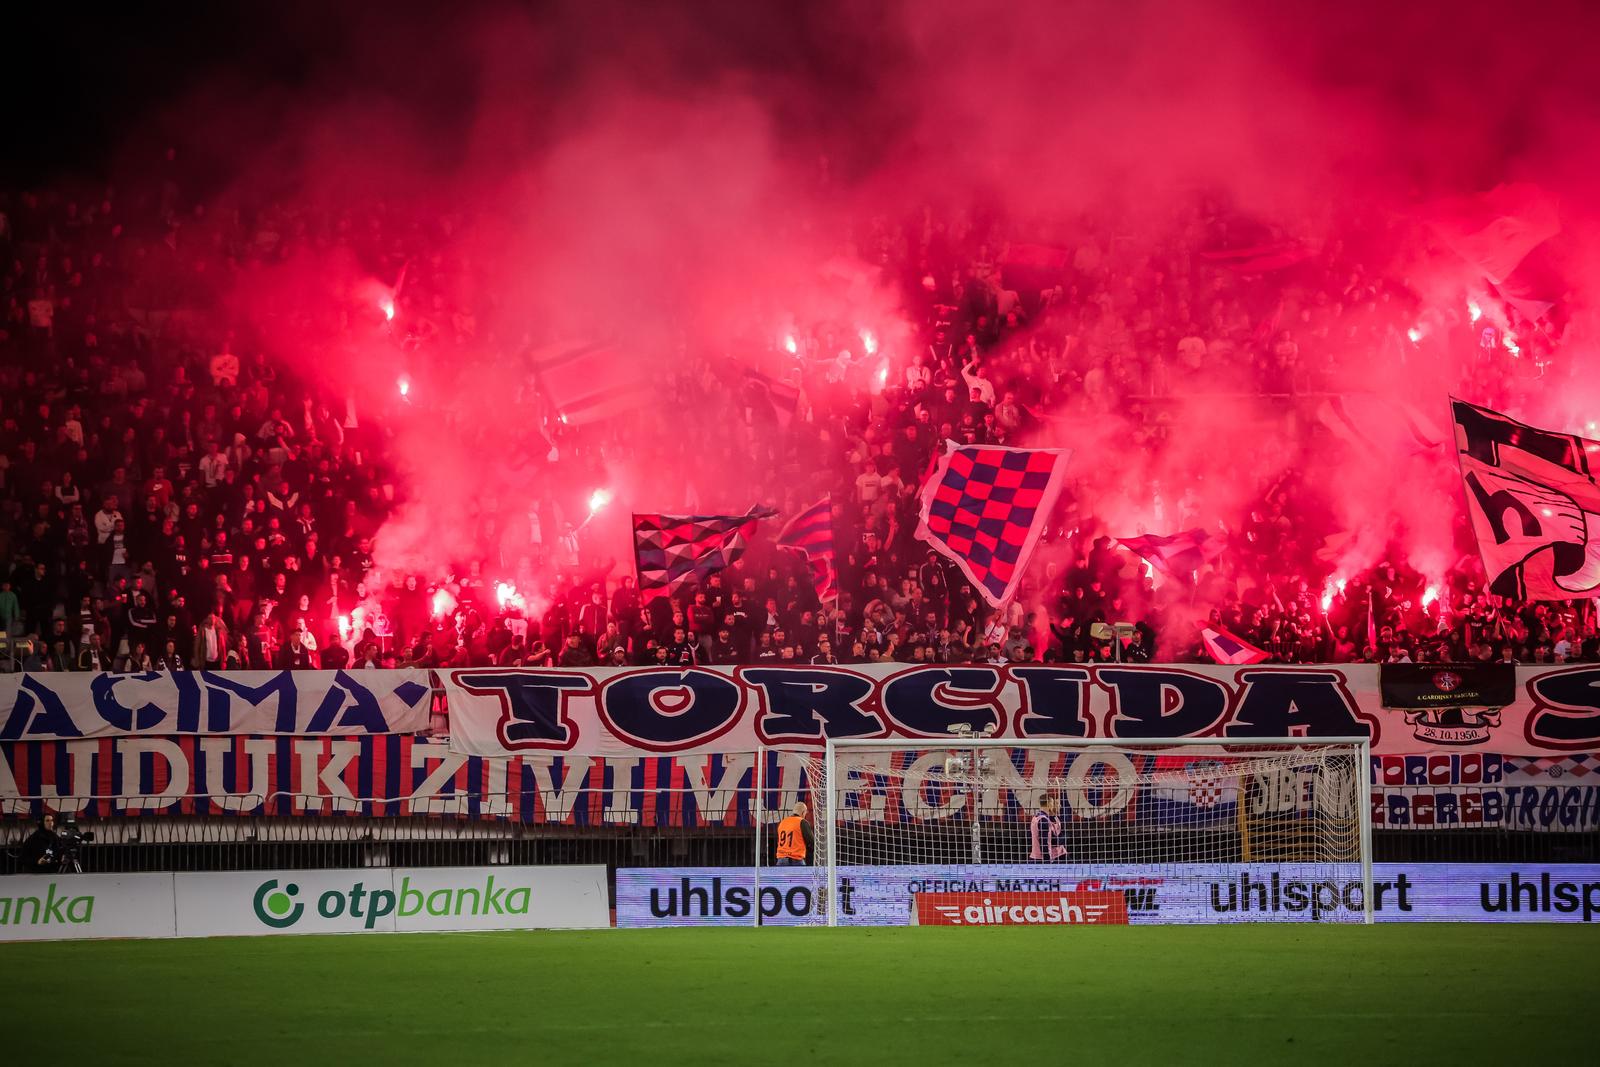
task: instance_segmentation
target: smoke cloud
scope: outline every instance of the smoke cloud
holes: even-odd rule
[[[306,235],[292,258],[244,276],[225,299],[251,323],[251,337],[388,439],[397,509],[376,540],[382,567],[529,576],[533,526],[547,544],[581,523],[589,564],[627,558],[626,512],[798,504],[825,476],[766,467],[782,427],[724,407],[657,407],[606,431],[580,438],[553,420],[530,380],[528,352],[564,338],[602,339],[618,369],[679,402],[751,367],[781,375],[786,337],[816,338],[804,401],[831,418],[824,362],[849,349],[863,395],[880,372],[895,382],[922,344],[911,326],[923,262],[901,276],[869,270],[926,233],[951,247],[985,234],[995,259],[1010,239],[1097,252],[1104,305],[1127,307],[1122,281],[1165,270],[1171,248],[1297,244],[1347,276],[1297,275],[1290,307],[1257,306],[1280,282],[1241,277],[1218,311],[1266,319],[1324,361],[1306,372],[1330,390],[1385,395],[1433,423],[1402,431],[1397,407],[1359,406],[1352,423],[1386,427],[1365,449],[1327,428],[1337,413],[1304,401],[1286,422],[1286,385],[1249,357],[1179,362],[1175,336],[1160,336],[1167,386],[1159,416],[1099,400],[1092,380],[1050,410],[1033,443],[1072,447],[1078,506],[1112,536],[1198,525],[1237,534],[1264,490],[1292,484],[1333,540],[1322,559],[1342,574],[1376,562],[1396,542],[1429,574],[1455,562],[1458,508],[1444,402],[1451,391],[1557,428],[1580,429],[1600,408],[1594,359],[1600,251],[1591,204],[1600,107],[1590,70],[1597,12],[1580,4],[1327,5],[1013,2],[1000,6],[921,0],[889,5],[552,5],[533,14],[506,6],[430,25],[385,26],[370,15],[335,13],[343,65],[298,92],[208,84],[161,116],[162,127],[202,131],[231,162],[220,209],[258,216],[288,202],[346,206],[352,228],[372,218],[428,220],[388,245],[369,234]],[[1543,252],[1559,303],[1509,376],[1462,338],[1512,325],[1503,302],[1428,223],[1443,198],[1478,195],[1506,182],[1536,183],[1558,206],[1562,234]],[[1350,344],[1315,334],[1330,303],[1391,327],[1383,344]],[[1029,403],[1023,328],[990,361]],[[416,68],[427,92],[397,91],[396,66]],[[590,517],[586,502],[603,485],[616,504]],[[1079,319],[1067,329],[1092,346],[1100,324]],[[1050,350],[1064,330],[1053,322],[1030,339]],[[864,272],[844,281],[829,263]],[[865,359],[863,330],[881,350]]]

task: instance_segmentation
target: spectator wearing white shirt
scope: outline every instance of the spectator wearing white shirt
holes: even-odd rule
[[[228,458],[221,450],[218,442],[213,441],[210,445],[209,450],[199,461],[198,467],[206,488],[210,489],[215,487],[224,480],[225,473],[229,465]]]
[[[992,407],[995,401],[995,392],[993,384],[982,375],[978,367],[978,360],[974,358],[961,366],[961,375],[968,388],[974,395],[975,399],[987,406]]]
[[[869,459],[862,464],[862,472],[855,480],[858,501],[863,505],[872,505],[877,501],[882,487],[883,480],[873,460]]]
[[[118,509],[118,499],[114,496],[106,498],[101,509],[94,514],[94,523],[98,544],[104,545],[112,535],[117,523],[122,521],[123,517]]]

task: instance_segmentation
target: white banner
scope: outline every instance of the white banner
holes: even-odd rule
[[[1518,668],[1515,703],[1498,709],[1432,707],[1392,711],[1382,708],[1377,665],[1234,666],[1032,665],[986,665],[536,669],[469,668],[440,672],[449,699],[451,747],[462,754],[488,756],[543,752],[609,756],[751,751],[759,747],[818,751],[827,737],[946,740],[957,723],[1004,738],[1072,739],[1079,738],[1370,736],[1374,753],[1512,752],[1538,755],[1600,751],[1600,666]],[[1437,687],[1451,689],[1457,677],[1441,666]]]
[[[197,936],[606,927],[610,925],[605,866],[507,867],[461,868],[388,868],[227,873],[185,873],[176,875],[178,936]]]
[[[418,732],[428,725],[431,680],[426,670],[307,671],[270,671],[111,673],[57,673],[0,675],[0,741],[66,740],[131,735],[163,736],[239,734],[268,735],[363,735]]]
[[[104,938],[154,938],[174,936],[174,895],[172,874],[89,875],[54,876],[24,875],[0,877],[0,941],[60,940]]]

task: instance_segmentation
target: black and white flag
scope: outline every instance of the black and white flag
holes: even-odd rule
[[[1466,500],[1492,593],[1523,600],[1565,600],[1600,595],[1600,487],[1594,472],[1600,461],[1600,441],[1528,426],[1500,413],[1460,401],[1452,401],[1454,428]]]

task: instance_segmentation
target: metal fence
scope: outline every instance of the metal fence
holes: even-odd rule
[[[206,814],[202,815],[130,814],[82,821],[78,827],[95,835],[80,851],[85,872],[212,871],[287,869],[567,864],[604,864],[613,872],[620,867],[750,867],[759,855],[764,865],[774,862],[773,830],[783,809],[756,812],[745,826],[644,826],[628,821],[622,808],[616,825],[604,826],[521,822],[416,812],[407,816]],[[1600,829],[1522,829],[1494,826],[1479,828],[1376,828],[1372,837],[1375,862],[1506,863],[1600,863]],[[36,823],[16,817],[0,819],[0,874],[17,872],[17,851]],[[233,798],[240,812],[258,809],[273,795]],[[66,809],[86,807],[87,798],[51,798],[51,806]],[[313,809],[325,809],[327,797],[294,797]]]

